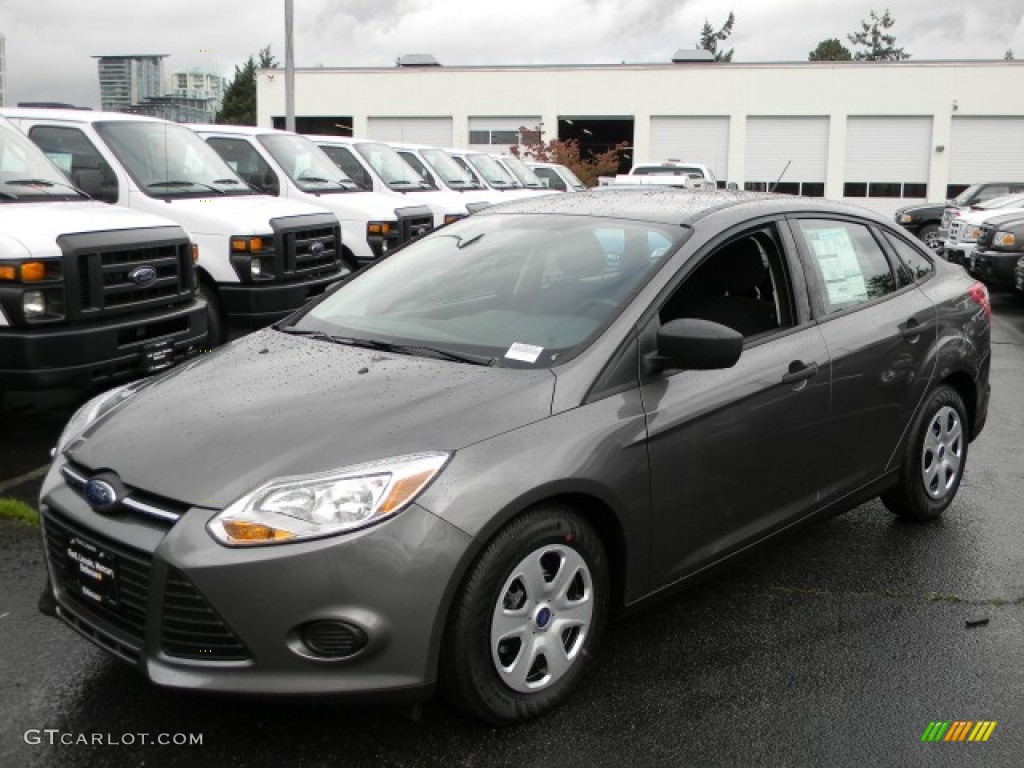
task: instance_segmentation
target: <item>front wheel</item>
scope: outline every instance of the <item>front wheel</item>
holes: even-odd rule
[[[560,704],[577,684],[599,642],[608,613],[609,581],[605,550],[596,532],[586,520],[566,506],[546,503],[513,520],[492,539],[466,577],[452,610],[442,653],[441,670],[443,691],[456,705],[481,720],[498,725],[511,724],[539,716]]]
[[[942,246],[942,242],[939,236],[939,226],[936,224],[928,224],[921,228],[917,235],[920,240],[930,249],[937,252]]]
[[[881,496],[883,503],[893,513],[910,520],[926,521],[938,518],[951,503],[957,492],[965,470],[968,448],[968,426],[964,404],[959,394],[951,386],[943,385],[932,392],[914,421],[904,453],[898,485]]]
[[[207,326],[208,332],[206,340],[201,347],[205,350],[212,350],[226,341],[226,325],[222,308],[217,292],[208,282],[201,281],[199,285],[199,293],[206,302],[207,306]]]

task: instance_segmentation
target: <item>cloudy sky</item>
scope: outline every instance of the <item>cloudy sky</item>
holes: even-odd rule
[[[874,7],[893,12],[897,42],[917,59],[1000,59],[1008,48],[1024,60],[1024,0],[890,0],[873,7],[874,0],[653,0],[518,0],[508,3],[491,0],[294,0],[296,66],[390,66],[403,53],[431,53],[447,65],[593,63],[667,61],[678,48],[695,46],[705,17],[718,27],[732,8],[737,22],[727,46],[735,48],[735,61],[803,61],[820,40],[832,37],[845,38]],[[101,0],[78,3],[67,0],[0,0],[0,33],[6,37],[8,106],[20,101],[64,101],[86,106],[99,106],[95,54],[166,53],[168,71],[199,66],[231,76],[236,65],[266,44],[283,60],[284,0]]]

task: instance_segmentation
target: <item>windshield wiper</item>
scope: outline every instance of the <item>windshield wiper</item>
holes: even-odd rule
[[[285,333],[348,346],[358,347],[399,354],[408,354],[413,355],[425,353],[435,356],[454,361],[483,366],[492,366],[496,362],[495,358],[465,353],[456,352],[427,345],[415,345],[397,344],[382,340],[347,337],[334,335],[318,330],[298,328],[294,326],[276,326],[276,330]]]
[[[235,179],[225,178],[221,179],[217,179],[213,180],[212,184],[225,184],[236,185],[242,182]]]
[[[92,199],[91,197],[76,187],[70,184],[58,181],[42,179],[16,179],[3,182],[8,185],[52,187],[57,186],[65,187],[72,190],[82,196]],[[12,196],[12,199],[17,199],[17,196]]]
[[[168,181],[156,182],[145,185],[148,188],[158,188],[173,187],[178,188],[188,186],[200,186],[222,195],[226,194],[223,190],[205,183],[185,180],[166,180]]]

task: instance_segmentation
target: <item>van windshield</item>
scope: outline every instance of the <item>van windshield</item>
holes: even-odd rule
[[[333,162],[329,156],[307,138],[296,134],[281,133],[260,135],[258,139],[293,182],[301,191],[316,194],[354,192],[362,189]]]
[[[83,197],[69,182],[58,169],[63,160],[56,157],[48,159],[38,147],[15,127],[7,122],[0,121],[0,202],[5,202],[47,199],[79,199]],[[66,161],[70,171],[70,156]]]
[[[430,185],[422,179],[419,173],[392,148],[384,144],[373,142],[355,144],[356,151],[366,160],[381,179],[391,189],[402,191],[430,189]]]
[[[515,176],[524,187],[532,189],[546,189],[547,187],[537,174],[520,160],[513,156],[502,156],[502,162]]]
[[[209,197],[211,192],[220,195],[250,195],[256,193],[236,175],[217,153],[192,130],[170,122],[124,120],[99,122],[94,125],[97,132],[143,192],[149,196],[159,198],[182,197]]]
[[[479,154],[467,154],[466,159],[491,187],[497,189],[506,189],[515,188],[520,186],[514,178],[492,158],[487,155]]]
[[[420,150],[420,154],[449,187],[453,189],[477,189],[481,187],[465,169],[460,166],[448,153],[441,149],[428,148]]]

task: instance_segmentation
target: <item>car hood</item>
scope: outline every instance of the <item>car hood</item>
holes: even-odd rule
[[[272,230],[270,222],[273,219],[325,213],[324,206],[315,206],[302,202],[264,195],[239,195],[207,198],[171,198],[163,210],[166,215],[181,223],[186,229],[195,234],[235,234],[239,235],[270,234]]]
[[[73,460],[94,471],[111,469],[129,486],[195,506],[222,508],[271,478],[332,470],[364,462],[426,451],[454,450],[550,416],[555,377],[550,370],[492,368],[356,348],[266,330],[248,336],[188,366],[172,371],[94,423],[67,453]]]

